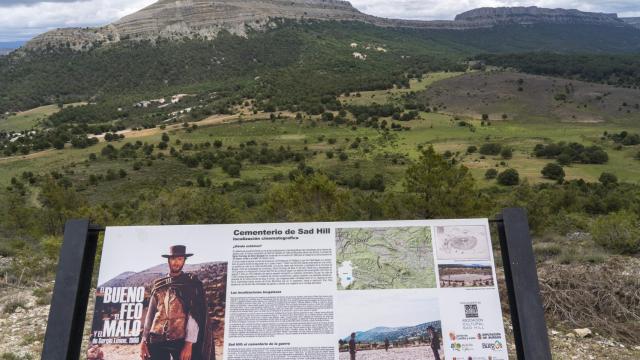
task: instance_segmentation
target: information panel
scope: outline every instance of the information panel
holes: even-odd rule
[[[440,359],[503,360],[508,358],[488,222],[484,219],[454,220],[172,226],[111,227],[106,230],[100,268],[88,358],[115,360],[125,359],[310,360],[435,360]]]

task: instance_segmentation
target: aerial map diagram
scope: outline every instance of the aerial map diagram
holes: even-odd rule
[[[490,260],[490,252],[489,241],[483,226],[438,226],[436,229],[436,244],[438,259],[441,260]]]
[[[431,227],[393,227],[389,228],[348,228],[336,229],[336,253],[338,277],[338,290],[344,290],[422,288],[432,288],[436,287],[431,231]]]

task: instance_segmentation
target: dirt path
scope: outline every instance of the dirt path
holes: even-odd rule
[[[21,160],[27,160],[42,157],[47,155],[56,151],[55,149],[47,149],[49,150],[45,150],[28,154],[26,155],[19,156],[5,157],[0,157],[0,164],[4,163],[8,163]]]
[[[183,122],[178,124],[167,125],[165,129],[154,128],[139,130],[127,129],[116,133],[125,135],[125,138],[138,138],[156,135],[167,131],[183,129]],[[234,122],[240,116],[236,114],[234,115],[214,115],[200,121],[194,122],[188,122],[189,125],[208,126]],[[31,153],[29,154],[20,156],[0,157],[0,164],[4,164],[22,160],[28,160],[46,156],[58,150],[54,149],[49,149]],[[101,142],[104,142],[104,134],[93,136]],[[257,118],[258,116],[246,118],[251,119]]]
[[[156,135],[166,131],[177,130],[184,128],[183,123],[177,123],[175,124],[167,125],[165,129],[161,129],[157,127],[153,128],[138,130],[128,129],[116,132],[118,134],[125,135],[125,138],[135,138],[146,137]],[[199,126],[216,125],[232,122],[238,118],[238,115],[213,115],[203,120],[195,122],[188,122],[189,126],[194,125],[194,124]],[[103,142],[104,140],[104,134],[93,136]]]

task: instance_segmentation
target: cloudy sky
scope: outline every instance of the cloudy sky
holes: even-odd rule
[[[155,2],[155,0],[0,0],[0,42],[25,40],[50,29],[61,27],[104,25]],[[636,0],[351,0],[352,4],[360,10],[369,14],[393,18],[418,19],[432,20],[437,19],[452,19],[458,13],[478,7],[489,6],[529,6],[575,8],[585,11],[614,12],[624,16],[640,16],[640,2]]]

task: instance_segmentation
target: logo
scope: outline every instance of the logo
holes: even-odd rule
[[[465,317],[468,318],[478,318],[478,308],[477,304],[466,304],[465,306],[464,304],[465,313]]]
[[[501,342],[498,340],[494,341],[496,342],[490,343],[482,343],[482,348],[485,349],[489,349],[494,351],[498,351],[502,350],[503,346]]]

